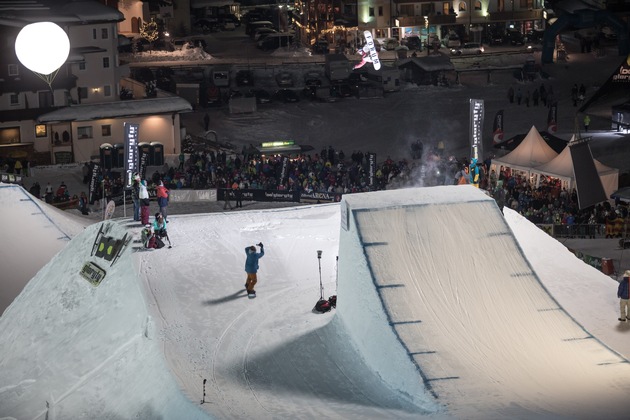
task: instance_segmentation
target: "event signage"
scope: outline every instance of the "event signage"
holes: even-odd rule
[[[97,163],[93,163],[92,170],[92,176],[90,180],[89,191],[89,196],[88,198],[89,204],[94,204],[95,201],[99,200],[99,197],[96,197],[97,189],[97,184],[99,181],[100,170],[100,165]]]
[[[368,167],[368,177],[369,181],[368,184],[370,187],[374,187],[375,185],[376,167],[376,154],[374,153],[367,153]]]
[[[470,157],[477,159],[483,158],[483,138],[482,133],[484,117],[484,101],[479,99],[470,99],[470,131],[469,133],[470,137],[471,153]]]
[[[137,172],[138,166],[138,146],[139,124],[130,123],[124,122],[125,158],[125,189],[132,189],[133,179],[133,174]]]

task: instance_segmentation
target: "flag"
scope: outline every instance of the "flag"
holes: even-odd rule
[[[374,187],[375,185],[376,167],[376,155],[377,154],[368,152],[367,154],[368,168],[368,184],[370,187]]]
[[[125,188],[130,189],[133,184],[133,175],[138,169],[138,138],[139,124],[135,124],[124,122],[125,144]]]
[[[557,106],[558,106],[557,102],[553,102],[549,108],[547,126],[547,130],[549,133],[554,134],[557,130]]]
[[[493,125],[493,146],[503,141],[504,136],[503,117],[503,110],[500,110],[496,113]]]

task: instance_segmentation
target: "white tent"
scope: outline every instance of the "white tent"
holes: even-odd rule
[[[497,173],[501,166],[508,167],[529,173],[535,167],[549,162],[558,155],[547,143],[542,137],[536,128],[533,125],[529,132],[522,141],[513,151],[506,155],[492,160],[492,165]]]
[[[556,157],[552,160],[546,163],[531,169],[532,173],[545,175],[557,178],[567,184],[566,187],[568,191],[575,186],[575,171],[571,154],[571,149],[570,145],[575,139],[574,135],[566,148]],[[619,170],[614,168],[609,167],[594,159],[593,160],[596,169],[607,197],[610,197],[618,188],[618,184]]]

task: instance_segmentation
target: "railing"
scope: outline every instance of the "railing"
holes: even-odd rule
[[[551,224],[537,224],[537,226],[554,238],[600,238],[605,236],[606,229],[604,225],[596,224],[583,224],[573,225]]]

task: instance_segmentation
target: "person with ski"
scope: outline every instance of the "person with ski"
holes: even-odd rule
[[[157,200],[160,212],[164,218],[165,223],[168,223],[167,217],[169,196],[170,192],[164,185],[162,181],[160,180],[156,189]]]
[[[620,300],[620,316],[618,319],[619,321],[624,322],[630,320],[630,316],[629,301],[630,297],[629,286],[630,270],[626,270],[622,279],[618,287],[618,291],[617,295]]]
[[[248,295],[255,295],[255,291],[254,288],[257,282],[257,272],[259,268],[259,259],[264,256],[264,250],[263,243],[261,242],[257,244],[260,248],[260,252],[256,253],[256,246],[253,245],[245,248],[246,257],[245,268],[245,272],[247,273],[247,277],[245,285]]]

